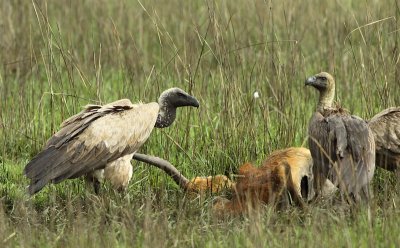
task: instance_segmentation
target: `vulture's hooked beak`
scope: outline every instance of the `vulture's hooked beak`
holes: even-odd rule
[[[192,106],[198,108],[199,108],[199,103],[197,99],[195,97],[188,95],[188,106]]]
[[[317,80],[318,79],[314,76],[312,76],[308,78],[305,80],[305,86],[314,86]]]

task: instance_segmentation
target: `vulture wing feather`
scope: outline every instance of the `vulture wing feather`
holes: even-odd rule
[[[309,124],[309,131],[308,129],[309,137],[309,146],[310,150],[313,160],[313,171],[316,187],[318,184],[320,189],[326,180],[328,178],[328,174],[334,162],[330,159],[332,156],[330,147],[331,145],[329,141],[328,123],[322,114],[316,111],[313,115]]]
[[[373,135],[366,122],[360,118],[355,116],[346,115],[341,117],[346,131],[347,147],[342,156],[336,156],[338,171],[334,171],[331,178],[333,182],[343,188],[349,193],[356,193],[360,191],[363,186],[367,185],[372,178],[375,167],[375,145]],[[336,142],[340,138],[336,135]]]
[[[320,113],[316,112],[313,117],[309,126],[310,142],[310,149],[314,163],[313,168],[316,184],[321,188],[326,179],[330,179],[333,183],[349,193],[356,193],[371,180],[374,170],[375,152],[374,154],[375,146],[373,136],[366,122],[358,117],[345,114],[337,113],[330,114],[325,117]]]

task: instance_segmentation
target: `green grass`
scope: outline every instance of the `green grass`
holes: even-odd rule
[[[245,161],[261,162],[271,151],[281,148],[306,145],[307,125],[317,101],[316,91],[304,87],[304,78],[321,71],[329,71],[335,76],[337,85],[336,99],[355,114],[367,119],[386,107],[400,105],[400,19],[400,1],[347,0],[335,1],[212,1],[108,1],[104,0],[68,1],[3,1],[0,7],[0,132],[0,246],[39,247],[113,246],[118,247],[144,246],[223,247],[235,246],[274,247],[286,246],[313,247],[327,246],[382,247],[398,247],[400,243],[399,187],[395,185],[393,175],[378,169],[374,179],[375,198],[370,208],[351,211],[327,204],[313,205],[303,212],[293,208],[279,213],[268,208],[261,215],[215,220],[209,211],[213,197],[190,199],[165,175],[155,168],[133,161],[134,175],[127,193],[120,195],[105,184],[99,197],[81,180],[72,180],[49,186],[33,197],[26,196],[27,181],[22,174],[25,164],[35,155],[64,119],[77,112],[87,103],[104,103],[123,98],[146,102],[155,101],[163,90],[173,86],[181,87],[197,97],[202,105],[199,109],[179,109],[178,118],[173,126],[163,130],[155,130],[140,151],[167,159],[188,177],[232,172]],[[261,98],[253,99],[254,90],[260,92]]]

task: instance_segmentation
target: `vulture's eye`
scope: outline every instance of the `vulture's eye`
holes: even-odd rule
[[[186,95],[180,92],[179,92],[176,94],[180,97],[185,97]]]
[[[324,81],[328,79],[324,76],[320,76],[319,79],[324,80]]]

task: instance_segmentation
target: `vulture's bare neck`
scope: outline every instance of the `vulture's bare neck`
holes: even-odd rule
[[[163,102],[163,101],[159,103],[160,107],[160,108],[155,126],[157,128],[164,128],[170,126],[174,121],[176,117],[176,107],[172,106],[167,102]]]
[[[323,113],[325,109],[328,109],[332,108],[335,92],[334,86],[333,88],[327,89],[324,91],[320,91],[320,95],[317,107],[317,111],[321,113]]]

